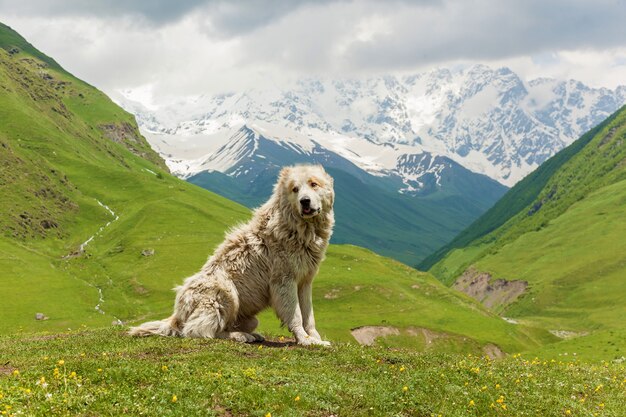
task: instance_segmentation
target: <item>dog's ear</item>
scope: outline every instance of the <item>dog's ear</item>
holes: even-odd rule
[[[291,173],[292,169],[292,167],[291,166],[287,166],[282,168],[279,174],[279,182],[281,182],[288,178]]]
[[[331,188],[334,186],[334,181],[333,177],[329,175],[326,171],[323,171],[325,175],[325,177],[327,181]]]
[[[332,209],[334,205],[335,194],[334,191],[334,180],[328,173],[324,171],[324,176],[327,182],[328,193],[328,197],[330,208]]]

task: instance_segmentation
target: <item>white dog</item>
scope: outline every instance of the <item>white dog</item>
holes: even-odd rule
[[[247,223],[231,231],[209,259],[200,272],[186,279],[183,285],[178,287],[173,315],[164,320],[145,323],[130,330],[131,335],[140,336],[157,335],[208,338],[228,338],[243,342],[263,341],[263,337],[253,332],[258,325],[257,314],[268,306],[272,306],[278,317],[295,336],[297,343],[304,345],[330,345],[328,341],[323,341],[316,329],[312,304],[312,282],[324,257],[334,223],[333,205],[334,199],[333,180],[321,166],[303,165],[283,168],[269,200],[254,212],[253,218]]]

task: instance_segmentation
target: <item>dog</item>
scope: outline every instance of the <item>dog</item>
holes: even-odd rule
[[[176,296],[173,314],[167,319],[145,323],[130,329],[129,334],[136,336],[158,335],[203,338],[223,338],[247,343],[264,340],[262,336],[253,332],[259,324],[256,315],[264,309],[271,306],[280,320],[293,334],[299,345],[330,345],[329,341],[323,341],[316,329],[312,301],[312,283],[326,252],[334,224],[334,197],[333,180],[320,165],[296,165],[281,169],[270,200],[254,211],[251,221],[228,232],[225,239],[198,273],[186,279],[183,285],[175,288]]]

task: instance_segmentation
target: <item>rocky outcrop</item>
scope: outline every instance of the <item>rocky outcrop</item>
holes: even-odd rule
[[[455,282],[452,287],[464,293],[477,300],[490,309],[500,310],[504,307],[516,301],[526,290],[528,286],[528,282],[520,280],[493,279],[489,273],[479,271],[474,268],[468,268]]]
[[[374,344],[377,338],[392,335],[399,335],[400,333],[398,329],[394,327],[390,326],[362,326],[351,330],[351,334],[357,341],[360,345],[370,346]]]
[[[122,145],[134,154],[152,162],[168,173],[169,171],[162,158],[155,152],[141,135],[135,126],[128,122],[122,122],[118,123],[112,123],[102,124],[98,126],[105,137],[114,142]]]

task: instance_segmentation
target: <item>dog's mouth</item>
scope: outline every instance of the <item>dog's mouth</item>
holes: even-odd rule
[[[312,217],[318,214],[319,214],[320,211],[319,207],[318,209],[315,209],[311,207],[303,207],[301,210],[302,216],[305,217]]]

